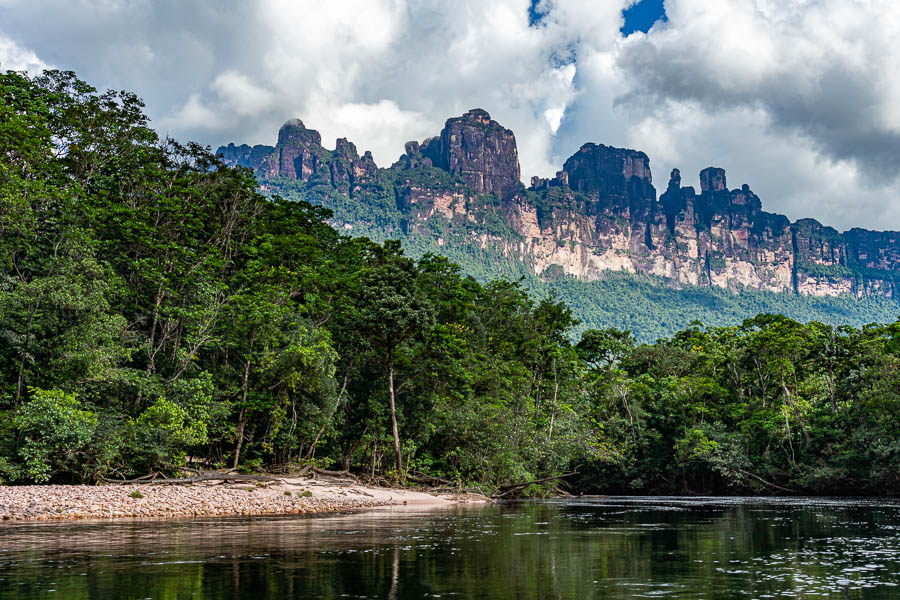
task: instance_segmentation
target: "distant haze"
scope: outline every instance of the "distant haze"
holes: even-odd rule
[[[379,166],[387,166],[403,152],[403,142],[438,134],[445,119],[480,106],[517,135],[523,179],[550,175],[585,141],[641,149],[649,155],[657,189],[664,188],[671,168],[680,167],[685,185],[697,185],[698,170],[713,165],[727,169],[730,188],[748,182],[767,209],[795,218],[812,217],[838,228],[900,229],[900,4],[890,0],[665,0],[663,17],[650,27],[624,21],[623,13],[635,0],[457,0],[378,0],[229,2],[0,0],[0,65],[35,72],[46,66],[73,70],[94,86],[134,90],[146,100],[155,127],[162,133],[215,146],[228,142],[273,143],[279,126],[293,116],[321,132],[327,147],[343,136],[372,151]],[[652,22],[659,1],[645,0],[648,4],[628,13]]]

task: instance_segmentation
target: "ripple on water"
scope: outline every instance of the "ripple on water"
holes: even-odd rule
[[[266,588],[277,597],[306,597],[407,598],[439,597],[644,598],[802,598],[825,597],[873,600],[900,599],[900,502],[868,499],[674,498],[606,498],[525,503],[468,510],[409,514],[363,513],[324,518],[268,518],[115,524],[21,525],[0,528],[0,597],[14,600],[59,597],[211,597],[258,598]]]

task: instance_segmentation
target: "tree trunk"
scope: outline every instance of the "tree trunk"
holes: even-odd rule
[[[342,466],[344,471],[349,471],[351,466],[351,462],[352,456],[366,434],[368,430],[368,425],[367,425],[360,436],[353,444],[347,452],[346,454],[342,455]]]
[[[828,384],[830,400],[831,407],[833,414],[837,414],[838,411],[836,402],[834,381],[834,377],[833,368],[829,365],[829,372],[828,376],[826,380]]]
[[[399,433],[396,414],[395,396],[393,374],[393,352],[389,352],[388,371],[389,401],[392,430],[397,470],[399,478],[403,480],[402,460]]]
[[[243,443],[245,423],[245,409],[242,408],[239,416],[239,420],[237,428],[237,441],[232,469],[237,469],[238,467],[239,459]]]
[[[796,405],[793,399],[793,396],[787,384],[783,374],[782,375],[782,389],[788,401],[789,406],[796,417],[802,433],[807,444],[808,445],[811,441],[810,435],[806,427],[804,418],[798,407]]]
[[[33,321],[37,307],[34,307],[30,312],[28,322],[26,328],[25,343],[24,343],[18,372],[16,392],[14,405],[17,409],[24,393],[25,383],[24,373],[25,367],[26,356],[30,343]]]
[[[156,331],[159,318],[159,313],[163,296],[162,282],[160,283],[156,297],[150,329],[150,335],[148,347],[148,362],[146,368],[146,375],[149,377],[155,370],[155,358],[156,352],[154,349],[156,335]]]
[[[347,386],[349,375],[349,368],[343,380],[343,384],[335,403],[335,409],[332,411],[330,416],[325,420],[316,434],[308,452],[306,457],[308,461],[313,458],[315,453],[317,443],[321,437],[330,421],[333,417],[343,396]]]
[[[248,388],[249,374],[251,363],[249,357],[245,364],[245,371],[243,376],[241,410],[239,416],[239,421],[237,431],[238,436],[233,464],[233,469],[237,469],[244,438],[244,430],[246,423],[246,405],[248,394]],[[252,348],[253,337],[251,334],[250,339],[250,344]]]
[[[554,363],[554,389],[552,402],[551,415],[548,434],[548,442],[550,442],[552,438],[553,429],[558,398],[559,384],[555,362]]]

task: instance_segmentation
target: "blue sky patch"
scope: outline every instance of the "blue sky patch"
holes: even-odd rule
[[[624,11],[625,22],[620,31],[626,36],[636,31],[646,32],[651,28],[653,24],[660,20],[664,22],[667,20],[664,8],[664,0],[640,0],[628,9]]]
[[[531,0],[528,8],[529,26],[533,27],[539,25],[541,21],[545,15],[545,13],[538,11],[538,5],[541,0]]]

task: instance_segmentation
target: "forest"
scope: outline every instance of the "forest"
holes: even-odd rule
[[[837,326],[765,313],[732,325],[705,326],[697,322],[652,343],[642,332],[612,328],[584,329],[560,294],[533,295],[520,281],[476,280],[451,261],[435,254],[406,255],[400,241],[343,236],[328,225],[329,210],[304,201],[262,195],[251,171],[226,168],[205,146],[160,138],[150,126],[142,101],[131,92],[99,92],[70,72],[48,71],[37,77],[6,71],[0,81],[0,483],[96,483],[200,466],[255,471],[311,465],[374,475],[398,483],[433,477],[489,491],[506,484],[575,472],[570,478],[524,488],[524,493],[762,493],[897,494],[900,490],[900,323]]]
[[[697,320],[716,326],[735,324],[762,313],[778,313],[803,322],[815,321],[862,326],[871,322],[892,322],[900,315],[900,301],[887,295],[875,294],[858,297],[848,294],[820,296],[742,288],[739,293],[715,286],[673,285],[672,280],[647,274],[607,271],[601,279],[585,280],[565,275],[559,265],[553,265],[537,276],[519,256],[504,252],[503,248],[471,243],[471,232],[486,233],[514,244],[523,241],[508,225],[492,195],[483,195],[478,200],[480,222],[455,223],[436,216],[420,222],[399,210],[395,196],[401,196],[404,188],[396,185],[394,169],[381,169],[378,175],[378,181],[350,200],[319,175],[304,181],[281,178],[262,180],[266,194],[323,206],[334,212],[329,222],[337,228],[352,226],[351,233],[380,242],[399,238],[407,256],[418,258],[430,253],[447,257],[480,282],[486,283],[496,279],[516,280],[535,298],[546,298],[553,294],[565,302],[579,322],[571,331],[575,337],[586,329],[611,327],[630,330],[638,342],[653,342],[660,338],[671,337]],[[448,176],[443,170],[421,169],[401,172],[405,181],[422,175]],[[450,187],[445,181],[421,181],[422,186]],[[808,272],[816,272],[822,265],[803,265]]]

